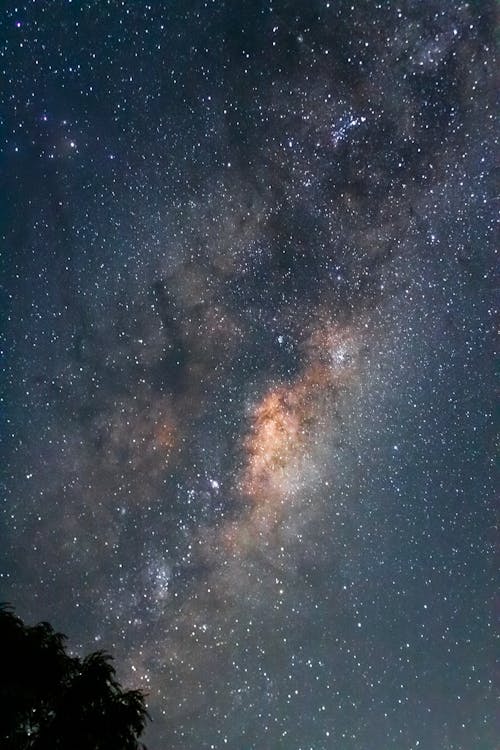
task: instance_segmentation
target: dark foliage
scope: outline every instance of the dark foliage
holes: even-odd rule
[[[26,626],[8,607],[0,606],[0,747],[4,750],[137,750],[144,747],[139,741],[148,717],[143,694],[136,690],[124,690],[116,680],[110,656],[103,652],[94,652],[82,660],[68,655],[64,646],[65,636],[55,632],[49,624],[44,622],[32,627]]]

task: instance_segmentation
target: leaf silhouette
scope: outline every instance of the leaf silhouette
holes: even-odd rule
[[[135,750],[145,747],[138,741],[148,719],[144,694],[137,690],[124,690],[117,680],[111,656],[101,651],[91,653],[82,660],[68,655],[65,650],[65,636],[54,631],[49,623],[43,622],[31,627],[24,624],[7,605],[0,605],[0,661],[2,668],[0,675],[0,747],[4,750]]]

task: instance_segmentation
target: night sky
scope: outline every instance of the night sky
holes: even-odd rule
[[[150,750],[493,750],[498,747],[494,716],[495,548],[493,366],[495,222],[499,205],[494,170],[498,134],[494,97],[496,17],[494,0],[163,0],[9,2],[1,10],[1,186],[3,323],[2,496],[0,523],[0,595],[30,624],[44,619],[69,636],[69,647],[80,654],[103,648],[113,653],[121,682],[147,691],[152,723],[145,737]]]

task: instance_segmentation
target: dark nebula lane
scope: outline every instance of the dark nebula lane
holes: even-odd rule
[[[498,137],[494,90],[499,13],[495,1],[225,0],[7,2],[1,12],[2,283],[5,294],[0,565],[0,601],[10,601],[26,622],[48,620],[78,654],[101,648],[112,652],[123,684],[146,690],[152,720],[145,741],[154,750],[496,750],[493,664],[496,520],[494,501],[494,413],[495,235],[498,207],[495,166]]]

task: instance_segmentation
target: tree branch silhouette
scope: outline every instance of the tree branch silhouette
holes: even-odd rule
[[[124,690],[117,680],[111,656],[103,651],[94,652],[82,659],[67,655],[65,648],[66,637],[54,631],[50,623],[42,622],[34,626],[26,626],[8,605],[0,604],[0,746],[4,750],[132,750],[145,749],[139,739],[149,718],[145,705],[145,696],[140,690]]]

